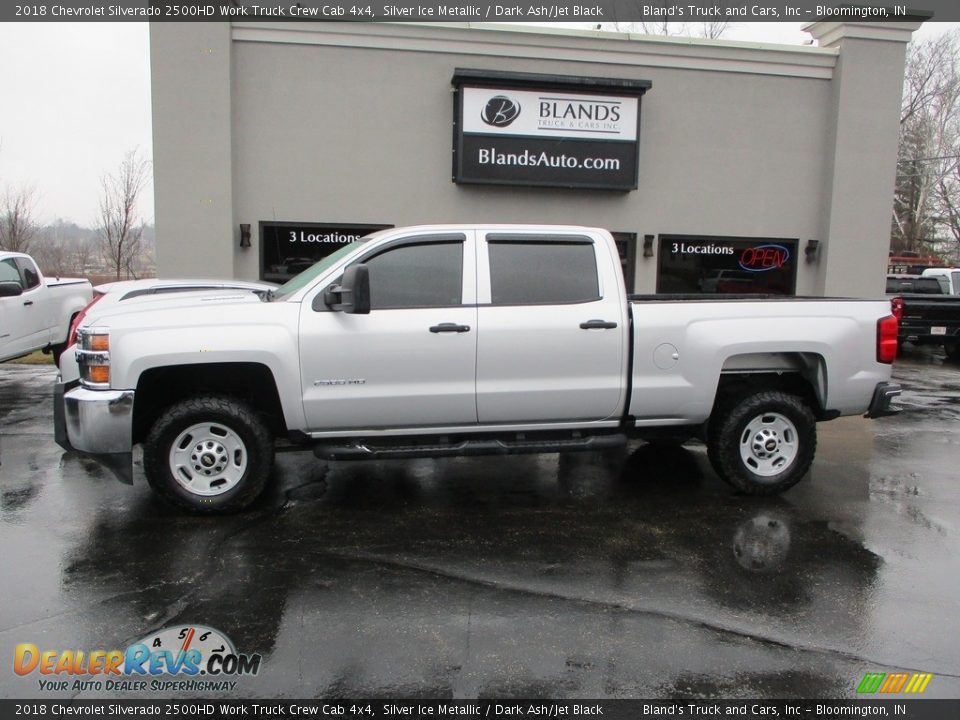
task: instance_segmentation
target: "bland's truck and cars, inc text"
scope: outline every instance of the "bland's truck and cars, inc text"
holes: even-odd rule
[[[854,414],[885,416],[900,388],[889,382],[897,348],[897,323],[887,300],[778,299],[751,297],[627,296],[614,239],[603,229],[563,226],[442,226],[386,229],[349,244],[272,292],[222,291],[130,299],[81,321],[76,357],[79,378],[62,378],[55,390],[56,440],[65,448],[93,456],[130,482],[133,446],[142,442],[144,472],[154,491],[180,506],[198,512],[223,513],[245,509],[267,485],[276,449],[309,448],[325,459],[364,459],[596,450],[624,445],[630,438],[703,439],[718,475],[743,493],[774,495],[802,479],[814,458],[817,422]]]

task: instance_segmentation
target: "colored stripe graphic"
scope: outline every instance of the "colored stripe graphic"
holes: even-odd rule
[[[923,693],[932,678],[932,674],[928,673],[923,674],[917,674],[918,681],[917,685],[912,692],[916,693]]]
[[[892,673],[887,675],[879,690],[880,693],[887,693],[891,691],[891,689],[896,683],[899,678],[899,673]]]
[[[891,674],[879,673],[868,673],[864,675],[855,692],[863,694],[883,693],[888,694],[907,693],[916,694],[923,693],[932,678],[932,673],[913,673],[900,672]]]
[[[867,673],[864,676],[860,684],[857,689],[857,693],[876,693],[885,676],[885,673]]]

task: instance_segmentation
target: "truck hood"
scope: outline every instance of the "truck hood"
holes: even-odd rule
[[[229,313],[235,307],[238,314],[251,311],[249,306],[261,306],[265,304],[253,290],[223,289],[215,289],[165,295],[148,295],[129,299],[108,307],[98,314],[95,304],[82,324],[82,327],[101,325],[109,326],[114,324],[128,326],[137,324],[136,316],[140,316],[151,324],[155,323],[160,315],[176,316],[187,322],[191,316],[205,315],[214,308],[220,313]]]

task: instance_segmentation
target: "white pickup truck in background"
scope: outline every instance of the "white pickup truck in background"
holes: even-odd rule
[[[33,259],[27,254],[0,251],[0,361],[18,357],[37,350],[50,350],[53,354],[55,363],[64,348],[72,320],[92,299],[92,286],[87,280],[68,278],[44,278]]]
[[[815,455],[817,422],[851,414],[887,415],[900,388],[889,382],[897,347],[897,323],[888,301],[809,298],[627,296],[614,240],[606,230],[565,226],[444,226],[386,229],[343,248],[270,293],[201,293],[155,301],[128,300],[80,325],[78,339],[79,381],[57,383],[55,394],[56,439],[66,449],[89,453],[130,483],[133,445],[143,442],[146,480],[166,499],[193,511],[226,513],[246,508],[268,483],[276,448],[309,448],[322,458],[338,460],[594,450],[622,446],[631,438],[702,438],[718,475],[743,493],[772,494],[788,489],[806,475]]]

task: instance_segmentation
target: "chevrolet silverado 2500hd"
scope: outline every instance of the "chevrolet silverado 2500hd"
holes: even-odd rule
[[[58,383],[55,394],[56,438],[63,447],[90,454],[130,482],[132,447],[142,442],[145,476],[156,492],[184,508],[202,512],[232,512],[248,506],[266,486],[277,447],[308,447],[327,460],[593,450],[621,446],[631,437],[705,438],[711,463],[724,480],[747,494],[774,494],[793,486],[807,471],[815,454],[817,421],[853,414],[886,415],[900,388],[889,382],[897,344],[897,325],[888,301],[644,296],[627,297],[615,243],[605,230],[564,226],[453,226],[399,228],[382,231],[342,248],[268,295],[212,293],[149,304],[125,303],[79,327],[79,383]]]
[[[71,321],[92,298],[92,286],[85,279],[59,278],[44,278],[33,259],[27,254],[0,251],[0,361],[20,356],[40,349],[53,351],[55,363],[65,345]]]

